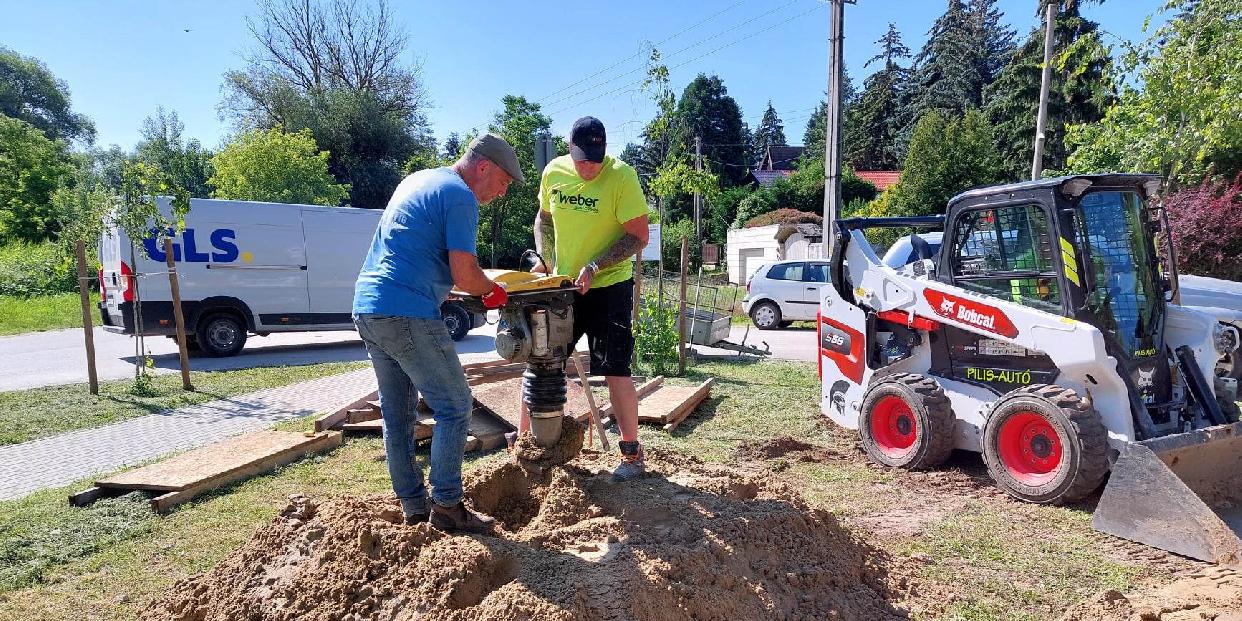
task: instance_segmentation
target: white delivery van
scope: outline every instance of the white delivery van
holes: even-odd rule
[[[189,346],[211,356],[233,356],[240,351],[251,333],[263,336],[276,332],[353,330],[351,310],[355,282],[381,216],[381,210],[210,199],[191,199],[184,229],[172,237],[174,259],[178,269],[181,300]],[[105,230],[99,244],[102,325],[106,330],[133,335],[137,330],[134,305],[140,299],[142,334],[176,336],[165,252],[149,237],[132,246],[121,229]],[[485,319],[450,300],[441,310],[454,341],[463,338],[468,330],[483,325]],[[162,197],[156,201],[165,216],[170,217],[170,200]]]

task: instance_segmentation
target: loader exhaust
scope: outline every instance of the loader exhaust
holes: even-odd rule
[[[1096,530],[1156,547],[1199,560],[1230,565],[1242,565],[1242,423],[1232,423],[1131,443],[1121,451],[1093,516],[1092,525]]]

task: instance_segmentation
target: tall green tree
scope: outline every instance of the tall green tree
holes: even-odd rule
[[[856,140],[854,115],[856,105],[860,98],[849,72],[843,66],[842,71],[841,98],[842,106],[842,153],[848,153],[853,149]],[[803,137],[803,143],[807,156],[823,159],[825,151],[828,105],[824,99],[806,124]]]
[[[266,130],[253,130],[242,134],[212,158],[214,174],[208,182],[215,188],[212,197],[227,199],[336,206],[348,197],[348,187],[336,183],[328,171],[329,152],[319,150],[310,131],[305,129],[295,133],[287,133],[278,128]]]
[[[535,134],[539,131],[550,131],[551,119],[542,113],[541,106],[521,96],[505,95],[502,99],[502,109],[495,114],[489,130],[505,139],[516,151],[526,183],[522,185],[512,184],[505,195],[481,208],[478,238],[478,249],[480,260],[494,267],[516,267],[523,252],[534,247],[532,228],[538,206],[538,191],[541,172],[535,168],[534,151]],[[557,137],[558,154],[568,153],[568,147]]]
[[[453,162],[461,156],[464,150],[465,146],[461,136],[458,132],[451,132],[444,142],[442,149],[442,161],[449,162]]]
[[[76,141],[89,145],[94,141],[95,126],[86,116],[72,111],[70,92],[65,82],[55,77],[43,62],[0,46],[0,114],[21,120],[39,129],[50,139],[60,139],[67,142]]]
[[[357,207],[383,208],[402,175],[401,165],[433,142],[425,115],[427,102],[418,67],[402,61],[407,57],[407,36],[395,22],[385,0],[263,0],[258,18],[247,21],[257,44],[246,69],[228,72],[225,78],[226,99],[221,107],[231,114],[240,129],[283,127],[291,131],[309,128],[319,146],[330,151],[329,169],[339,182],[351,186],[351,203]]]
[[[1195,183],[1215,173],[1228,178],[1242,172],[1242,17],[1242,0],[1169,0],[1164,7],[1175,14],[1148,39],[1126,53],[1122,63],[1126,74],[1137,86],[1123,88],[1118,102],[1108,110],[1101,121],[1070,126],[1066,140],[1073,151],[1067,162],[1070,169],[1079,172],[1115,170],[1157,172],[1180,184]]]
[[[22,120],[0,115],[0,243],[15,240],[37,242],[53,238],[58,230],[59,223],[52,205],[52,194],[62,184],[72,171],[66,147],[62,141],[48,139],[40,129]]]
[[[761,157],[766,153],[768,146],[783,146],[787,144],[784,132],[784,126],[770,100],[760,122],[753,135],[752,142],[754,146],[754,153]]]
[[[1101,42],[1097,24],[1081,16],[1078,2],[1070,0],[1061,7],[1054,23],[1054,64],[1048,104],[1048,121],[1045,132],[1044,167],[1051,170],[1066,169],[1068,151],[1065,142],[1065,127],[1073,125],[1092,124],[1098,122],[1115,100],[1112,76],[1112,60],[1108,49]],[[1040,26],[1033,29],[994,82],[984,91],[985,111],[994,129],[1006,176],[1010,180],[1027,178],[1031,167],[1043,63],[1044,28]]]
[[[944,214],[949,198],[971,187],[996,183],[1003,179],[1000,157],[996,150],[993,133],[984,115],[979,110],[968,110],[964,116],[947,120],[937,111],[928,112],[916,125],[899,182],[887,191],[887,215],[906,215],[911,216]]]
[[[905,46],[895,25],[890,23],[887,33],[875,43],[881,47],[879,53],[867,61],[866,67],[878,61],[882,64],[877,71],[866,79],[862,93],[852,115],[855,137],[851,150],[846,153],[846,159],[856,168],[862,170],[893,170],[899,168],[901,161],[896,137],[901,130],[899,117],[903,94],[910,78],[910,70],[900,64],[900,60],[910,58],[910,50]]]
[[[148,164],[163,172],[172,182],[186,191],[193,197],[207,197],[211,191],[206,182],[211,175],[211,153],[203,147],[197,139],[183,139],[184,126],[175,111],[166,111],[161,107],[157,107],[156,113],[144,120],[140,129],[141,138],[135,148],[135,159]]]
[[[996,6],[998,0],[969,0],[966,9],[975,49],[975,61],[980,78],[985,86],[993,82],[1008,63],[1014,52],[1016,32],[1008,28],[1003,22],[1004,14]]]
[[[710,165],[705,167],[717,172],[723,185],[729,187],[742,184],[747,176],[750,164],[743,132],[742,114],[737,103],[729,94],[720,76],[700,74],[687,85],[677,103],[674,141],[671,155],[682,158],[689,164],[694,153],[694,140],[696,136],[701,138],[703,155]]]

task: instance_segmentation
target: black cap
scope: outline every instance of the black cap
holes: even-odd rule
[[[606,148],[606,135],[604,126],[601,121],[593,117],[587,116],[579,119],[573,124],[570,135],[570,155],[574,161],[589,161],[598,163],[604,160]]]

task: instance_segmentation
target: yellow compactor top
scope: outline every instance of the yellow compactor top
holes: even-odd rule
[[[547,275],[515,270],[487,269],[483,272],[490,279],[503,285],[509,294],[546,290],[561,289],[573,287],[573,279],[567,276],[559,275]],[[477,297],[461,291],[453,290],[451,294],[458,297]]]

